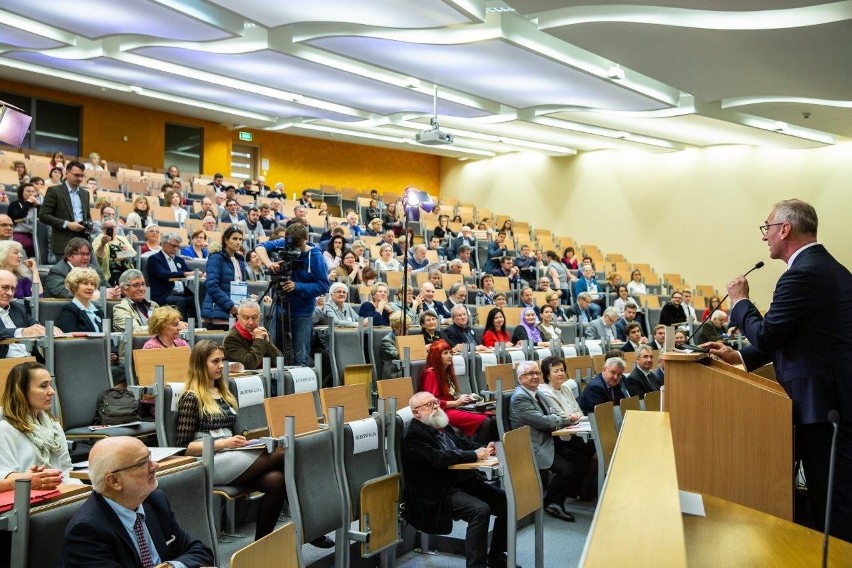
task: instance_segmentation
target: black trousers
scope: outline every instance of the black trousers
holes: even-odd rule
[[[490,552],[492,556],[506,552],[507,511],[505,491],[474,477],[454,487],[450,494],[451,507],[454,519],[468,522],[465,547],[466,563],[467,568],[486,568],[488,555],[487,539],[491,514],[496,517],[492,536]]]
[[[828,484],[831,441],[833,429],[829,422],[796,426],[796,451],[803,464],[812,512],[817,530],[824,530]],[[841,422],[839,429],[837,442],[832,510],[830,525],[830,535],[852,543],[852,486],[852,422]]]

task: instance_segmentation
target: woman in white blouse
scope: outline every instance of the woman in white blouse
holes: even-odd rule
[[[631,280],[627,286],[628,294],[631,296],[639,295],[643,295],[647,294],[647,290],[645,285],[642,281],[642,276],[640,270],[634,270],[631,274]]]
[[[31,490],[53,490],[61,483],[81,483],[69,476],[72,466],[65,436],[60,423],[49,413],[55,393],[50,375],[43,365],[33,362],[26,362],[13,367],[9,374],[1,401],[4,419],[0,421],[0,490],[12,490],[10,483],[17,479],[31,479]]]
[[[378,271],[401,271],[403,268],[401,263],[397,259],[393,258],[393,247],[389,244],[385,244],[380,247],[379,253],[380,258],[375,260],[375,269]]]

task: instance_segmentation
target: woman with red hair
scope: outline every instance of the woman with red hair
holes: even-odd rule
[[[454,369],[452,348],[446,340],[440,339],[430,344],[426,362],[426,366],[421,377],[420,390],[429,392],[440,401],[440,405],[447,415],[450,425],[461,430],[466,436],[471,437],[478,443],[485,444],[498,439],[496,421],[490,413],[470,411],[459,408],[475,402],[471,395],[461,393]]]

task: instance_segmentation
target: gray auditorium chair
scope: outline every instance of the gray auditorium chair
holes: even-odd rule
[[[109,336],[101,338],[73,339],[60,339],[52,342],[52,356],[48,358],[48,368],[54,378],[54,383],[61,412],[61,419],[67,439],[91,439],[123,435],[141,437],[155,435],[154,423],[144,421],[139,425],[92,431],[89,427],[94,420],[98,396],[104,391],[112,387],[110,364]]]
[[[59,315],[62,307],[70,301],[69,299],[59,298],[40,298],[38,302],[38,312],[37,319],[40,324],[44,325],[48,321],[55,321]]]
[[[285,440],[286,446],[284,463],[286,486],[291,516],[296,526],[298,541],[301,545],[335,531],[335,566],[344,566],[344,555],[348,554],[348,543],[345,537],[345,531],[349,523],[344,521],[343,501],[348,498],[334,473],[334,445],[332,431],[320,430],[295,437],[295,418],[289,415],[285,420]],[[298,552],[300,565],[305,565],[300,546]]]
[[[511,402],[511,397],[514,390],[503,390],[503,380],[498,378],[496,382],[496,407],[495,411],[497,417],[498,433],[501,440],[505,433],[512,429],[510,424],[509,413]]]
[[[381,416],[343,424],[343,409],[335,406],[330,413],[330,426],[336,441],[335,446],[338,450],[335,462],[340,480],[349,499],[344,501],[346,519],[359,521],[358,533],[349,533],[350,539],[362,541],[361,556],[367,558],[380,554],[384,555],[386,560],[394,558],[395,545],[401,542],[398,519],[400,496],[400,474],[389,473],[385,458],[385,435],[384,420]],[[362,433],[358,426],[364,424],[376,429],[375,446],[355,453],[355,433]],[[375,495],[389,496],[377,502]]]
[[[349,365],[358,365],[366,363],[363,344],[363,335],[360,328],[344,328],[331,326],[329,337],[329,351],[331,363],[333,382],[333,386],[339,386],[343,384],[343,376],[345,368]]]

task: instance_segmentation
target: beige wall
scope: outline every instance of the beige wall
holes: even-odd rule
[[[463,162],[445,157],[441,164],[441,196],[450,196],[531,222],[536,227],[553,229],[558,236],[570,236],[582,243],[598,244],[604,252],[622,252],[629,261],[650,263],[658,273],[679,272],[692,284],[711,284],[722,291],[726,282],[760,260],[768,261],[766,267],[749,277],[753,297],[762,309],[767,309],[774,285],[784,266],[781,261],[771,261],[757,231],[775,202],[794,196],[814,204],[820,217],[819,239],[846,267],[852,267],[852,233],[848,218],[852,211],[852,142],[813,150],[785,150],[745,147],[721,147],[655,155],[611,151],[593,152],[565,158],[551,158],[528,154],[512,154],[488,160]]]

